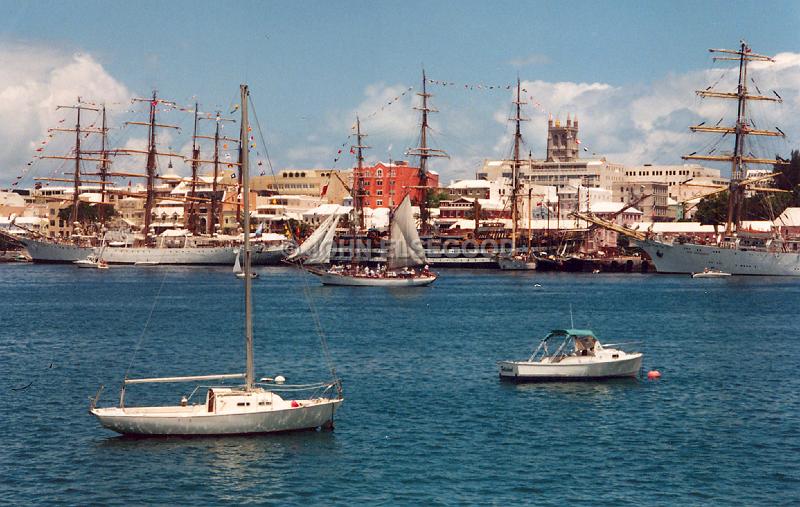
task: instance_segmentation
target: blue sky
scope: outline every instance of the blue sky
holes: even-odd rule
[[[526,125],[526,138],[535,156],[542,154],[546,111],[565,117],[568,112],[579,115],[586,128],[583,141],[594,151],[630,163],[638,156],[652,158],[641,162],[678,163],[683,141],[674,141],[647,153],[631,143],[653,143],[655,138],[621,134],[612,140],[598,127],[614,118],[629,125],[636,108],[620,117],[617,112],[637,99],[661,104],[672,83],[693,84],[711,64],[707,47],[734,47],[743,37],[761,54],[800,53],[800,2],[511,2],[505,1],[307,2],[82,2],[4,2],[0,50],[7,54],[0,92],[16,85],[15,76],[34,82],[46,81],[53,70],[70,65],[77,53],[92,60],[84,76],[77,72],[70,84],[90,92],[99,72],[119,85],[118,94],[142,95],[155,89],[185,105],[197,97],[205,109],[230,107],[241,81],[249,82],[276,167],[330,165],[357,112],[365,116],[409,86],[418,88],[423,64],[431,78],[458,83],[456,88],[433,87],[435,105],[441,110],[434,123],[436,140],[453,158],[438,165],[445,179],[471,175],[482,158],[502,157],[508,132],[503,120],[511,96],[507,92],[465,91],[460,84],[509,84],[519,75],[523,81],[541,83],[530,87],[541,107],[527,112],[533,121]],[[408,110],[410,103],[406,96],[363,125],[371,135],[372,159],[397,157],[416,140],[416,116]],[[28,125],[15,139],[21,144],[0,153],[0,184],[13,180],[52,118],[40,113],[41,124]],[[701,109],[691,107],[682,115],[679,108],[636,128],[644,129],[671,120],[694,119]],[[0,106],[0,131],[4,132],[28,110]],[[560,84],[602,84],[596,89],[574,88],[565,100]],[[781,89],[792,97],[800,82]],[[797,133],[790,124],[785,128],[792,142]]]

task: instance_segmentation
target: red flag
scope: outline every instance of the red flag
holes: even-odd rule
[[[355,148],[353,147],[351,147],[350,152],[351,154],[355,154]]]
[[[322,186],[321,191],[321,196],[325,196],[327,192],[328,186],[327,184],[326,184]]]

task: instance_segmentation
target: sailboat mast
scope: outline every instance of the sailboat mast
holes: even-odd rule
[[[80,177],[81,147],[81,104],[81,98],[78,96],[77,116],[75,130],[76,134],[75,149],[75,163],[73,185],[73,204],[70,219],[70,225],[73,226],[78,220],[79,194],[79,190],[81,182]]]
[[[249,193],[249,137],[248,110],[249,90],[246,84],[240,85],[241,101],[240,159],[241,163],[240,174],[242,185],[244,214],[243,218],[244,226],[244,266],[245,302],[245,337],[246,359],[245,390],[252,390],[254,386],[253,332],[252,317],[252,305],[251,290],[252,286],[251,271],[250,228]]]
[[[101,226],[105,226],[106,206],[107,198],[106,191],[106,187],[108,175],[108,162],[107,139],[107,126],[106,107],[104,103],[102,107],[101,142],[101,148],[100,152],[101,162],[99,167],[101,179],[101,205],[99,209],[99,217]]]
[[[189,229],[192,234],[197,234],[197,208],[198,204],[196,198],[196,190],[198,174],[200,149],[197,142],[199,105],[197,101],[195,104],[194,113],[192,161],[192,177],[190,193],[191,199],[189,206]]]
[[[513,154],[512,177],[512,191],[511,200],[512,222],[512,254],[516,249],[516,244],[518,224],[518,201],[519,170],[521,164],[519,152],[522,138],[521,131],[521,123],[524,119],[521,116],[521,106],[523,103],[521,100],[521,85],[519,77],[517,81],[516,100],[514,101],[516,112],[514,119],[515,123],[515,132]]]
[[[357,115],[356,124],[357,146],[357,164],[356,173],[354,176],[354,186],[355,194],[354,198],[355,214],[354,220],[355,224],[354,239],[356,234],[360,229],[365,228],[363,195],[364,197],[363,178],[363,162],[364,164],[363,149],[367,148],[362,143],[363,139],[366,135],[361,133],[360,126],[360,120]]]
[[[735,127],[735,139],[731,170],[731,177],[729,185],[728,208],[726,224],[726,234],[730,234],[735,226],[738,231],[741,221],[741,213],[743,202],[743,189],[740,184],[744,176],[744,169],[742,160],[744,145],[744,134],[747,98],[747,60],[745,56],[749,49],[743,40],[740,47],[739,67],[737,91],[737,117]]]
[[[156,113],[158,102],[157,93],[154,89],[150,104],[148,134],[148,149],[146,167],[146,197],[144,215],[144,225],[143,230],[146,242],[150,234],[151,216],[154,203],[154,198],[156,170]]]
[[[430,213],[427,205],[428,177],[427,160],[432,157],[448,157],[447,153],[442,150],[428,148],[427,133],[429,129],[428,117],[428,113],[439,111],[428,106],[428,99],[433,95],[427,92],[427,80],[424,68],[422,74],[422,91],[416,94],[422,98],[421,107],[413,108],[421,112],[420,137],[419,146],[408,151],[406,155],[419,156],[419,181],[418,186],[421,196],[419,200],[420,218],[420,229],[423,234],[427,233],[429,229],[429,223]]]
[[[214,235],[214,232],[216,223],[218,200],[217,195],[218,189],[219,167],[219,152],[220,130],[220,114],[218,111],[215,130],[214,141],[213,172],[212,188],[211,207],[211,215],[209,221],[208,234]]]

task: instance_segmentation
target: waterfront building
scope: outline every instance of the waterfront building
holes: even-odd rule
[[[630,203],[643,212],[643,220],[654,222],[673,221],[676,217],[674,208],[670,208],[668,200],[668,184],[664,181],[644,181],[632,183],[625,181],[615,183],[612,190],[612,201],[619,203]]]
[[[394,207],[400,203],[406,195],[409,195],[412,205],[417,205],[426,195],[428,189],[437,189],[439,185],[439,174],[428,170],[425,189],[421,188],[419,168],[409,165],[407,161],[395,161],[390,163],[378,162],[372,166],[363,167],[361,174],[365,194],[363,198],[363,206],[373,208]],[[354,170],[349,171],[348,184],[352,189]]]
[[[639,166],[625,167],[623,183],[628,184],[621,187],[628,186],[635,189],[637,184],[656,183],[663,183],[667,185],[667,197],[680,202],[685,202],[701,194],[707,193],[714,186],[728,186],[729,178],[722,177],[719,169],[714,169],[701,166],[697,164],[663,165],[646,164]]]
[[[251,177],[251,189],[259,195],[264,196],[268,194],[322,196],[325,202],[333,204],[341,204],[349,192],[341,181],[349,181],[345,171],[330,169],[318,168],[316,169],[283,169],[275,175],[266,175]]]

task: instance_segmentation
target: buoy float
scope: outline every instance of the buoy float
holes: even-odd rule
[[[661,373],[657,370],[652,370],[647,373],[647,378],[651,380],[658,379],[661,377]]]
[[[301,406],[296,400],[292,400],[291,405],[292,408],[297,408]]]

